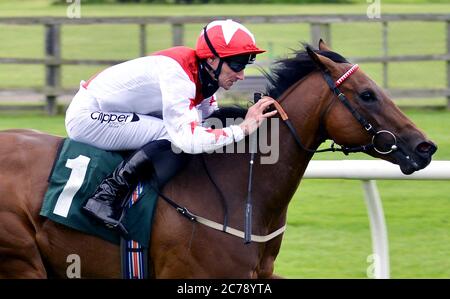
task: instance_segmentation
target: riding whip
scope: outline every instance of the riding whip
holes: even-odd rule
[[[250,157],[249,168],[248,193],[245,212],[245,222],[244,239],[245,244],[249,244],[251,242],[252,224],[252,194],[251,196],[252,188],[252,181],[253,169],[254,159],[257,148],[257,139],[256,132],[253,133],[256,135],[249,135],[249,148],[251,155]],[[262,95],[261,93],[254,93],[254,102],[255,104],[261,99]]]

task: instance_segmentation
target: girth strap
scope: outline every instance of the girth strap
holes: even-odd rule
[[[179,205],[175,202],[163,194],[161,192],[157,191],[160,197],[161,197],[168,203],[178,211],[181,215],[185,217],[189,220],[193,222],[197,222],[202,224],[208,227],[233,235],[243,239],[246,237],[244,232],[228,226],[224,230],[224,225],[192,213],[185,207]],[[260,242],[266,242],[278,236],[283,233],[286,229],[286,225],[269,234],[264,236],[251,234],[251,241]]]

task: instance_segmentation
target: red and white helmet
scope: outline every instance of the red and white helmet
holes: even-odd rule
[[[216,53],[221,58],[244,54],[259,54],[266,51],[257,47],[254,36],[245,26],[230,19],[225,20],[219,20],[209,23],[202,31],[197,41],[196,48],[196,54],[200,59],[204,59],[216,56]],[[208,44],[207,40],[208,38],[211,45],[216,52],[215,54],[213,52]],[[207,39],[205,37],[205,30],[207,33]]]

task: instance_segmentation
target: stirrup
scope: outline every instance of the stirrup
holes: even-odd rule
[[[82,209],[85,212],[89,214],[89,216],[99,222],[105,225],[107,228],[112,229],[116,229],[125,239],[129,239],[129,234],[127,230],[122,223],[123,219],[124,218],[126,209],[122,209],[121,215],[118,220],[108,217],[101,217],[92,210],[88,208],[85,206],[83,206]]]
[[[119,220],[116,220],[112,218],[107,217],[109,221],[103,220],[104,223],[106,227],[117,230],[125,239],[129,239],[129,234],[127,230],[123,224],[122,223],[123,217],[124,219],[126,209],[124,208],[121,213]]]
[[[123,209],[122,214],[119,220],[111,219],[113,218],[108,218],[108,220],[102,219],[102,220],[106,227],[110,229],[117,230],[125,239],[129,239],[129,234],[127,230],[123,224],[122,225],[122,220],[123,220],[125,213],[125,209],[124,211]]]

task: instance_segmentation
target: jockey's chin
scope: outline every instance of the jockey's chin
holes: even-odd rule
[[[221,87],[226,90],[227,90],[231,89],[232,85],[233,87],[234,81],[230,80],[228,81],[226,81]]]

